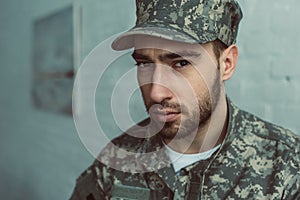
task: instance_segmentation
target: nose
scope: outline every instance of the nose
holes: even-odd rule
[[[160,103],[165,100],[169,100],[172,98],[172,94],[168,80],[168,69],[164,66],[160,65],[156,65],[152,76],[152,80],[150,96],[153,102],[158,103]]]

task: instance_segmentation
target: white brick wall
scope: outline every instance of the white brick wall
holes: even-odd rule
[[[240,51],[240,56],[237,71],[233,79],[228,82],[227,90],[232,99],[241,107],[258,115],[263,118],[288,128],[300,134],[300,129],[298,113],[300,113],[300,68],[299,64],[300,44],[300,26],[300,14],[298,9],[300,5],[300,1],[292,0],[278,1],[280,0],[266,0],[262,1],[254,0],[248,1],[244,0],[240,0],[241,5],[244,13],[244,17],[241,23],[238,39],[238,44]]]

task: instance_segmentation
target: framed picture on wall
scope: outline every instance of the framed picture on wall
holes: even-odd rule
[[[79,5],[74,4],[35,20],[33,24],[33,63],[32,96],[33,103],[35,107],[42,110],[68,114],[72,114],[72,94],[75,74],[80,64],[81,22],[81,10]]]

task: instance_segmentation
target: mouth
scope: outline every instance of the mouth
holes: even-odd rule
[[[173,122],[177,120],[180,116],[181,112],[180,111],[164,109],[162,110],[154,110],[154,111],[150,113],[151,118],[153,118],[158,121],[161,122],[165,122],[163,123],[169,122]]]

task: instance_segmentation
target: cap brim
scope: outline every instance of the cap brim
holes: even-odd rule
[[[201,43],[206,41],[201,41],[197,40],[190,36],[184,33],[179,32],[174,29],[169,28],[151,27],[136,27],[121,35],[113,41],[112,45],[111,45],[114,50],[124,50],[129,49],[134,47],[134,40],[136,36],[141,36],[158,37],[163,39],[181,42],[190,43]]]

